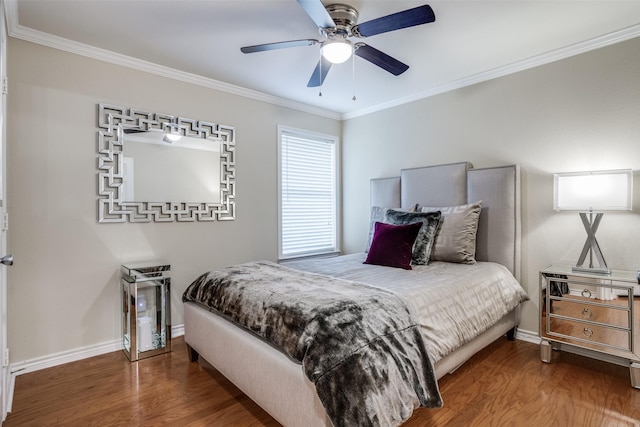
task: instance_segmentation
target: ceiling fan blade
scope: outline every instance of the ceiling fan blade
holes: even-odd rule
[[[320,0],[296,0],[303,8],[307,14],[313,21],[318,27],[325,28],[332,28],[336,26],[333,20]]]
[[[316,67],[306,87],[316,87],[321,86],[329,71],[332,65],[332,63],[327,60],[322,56]]]
[[[279,42],[263,44],[258,45],[241,47],[241,51],[246,54],[247,53],[252,53],[272,50],[286,48],[304,46],[311,46],[320,42],[314,39],[302,39],[300,40],[296,40]]]
[[[354,36],[361,37],[368,37],[382,33],[424,24],[435,21],[435,15],[432,9],[429,5],[425,5],[409,9],[369,21],[356,25],[351,30]]]
[[[405,72],[409,67],[409,66],[390,56],[370,46],[363,43],[359,43],[355,46],[357,47],[354,54],[382,68],[392,74],[397,76]]]

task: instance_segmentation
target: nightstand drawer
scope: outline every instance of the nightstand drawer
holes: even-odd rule
[[[581,342],[590,342],[612,346],[616,348],[631,351],[631,346],[630,337],[631,331],[596,325],[575,320],[558,318],[552,315],[549,320],[548,334],[553,335],[561,335],[571,339],[573,338]]]
[[[630,329],[630,312],[627,301],[624,305],[613,307],[600,304],[589,303],[589,299],[585,298],[583,302],[577,299],[562,299],[552,299],[551,314],[580,320],[584,320],[613,326],[621,328]]]
[[[617,296],[629,296],[629,287],[614,286],[617,284],[612,282],[610,286],[604,286],[590,285],[586,282],[582,282],[580,283],[569,283],[568,286],[570,292],[565,297],[572,299],[582,300],[586,298],[600,302],[604,302],[616,305],[629,306],[628,300],[618,300]]]

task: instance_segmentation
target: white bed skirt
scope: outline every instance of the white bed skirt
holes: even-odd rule
[[[332,426],[317,395],[313,384],[304,374],[300,364],[292,360],[268,343],[245,331],[221,317],[193,303],[184,303],[185,342],[209,363],[279,422],[285,426]],[[519,309],[516,308],[486,332],[436,363],[435,370],[438,379],[453,371],[477,352],[516,326],[519,321]]]

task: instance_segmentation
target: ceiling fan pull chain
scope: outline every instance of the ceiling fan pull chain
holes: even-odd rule
[[[355,101],[356,101],[356,97],[355,90],[356,92],[355,85],[355,56],[357,55],[352,55],[352,85],[353,93],[352,100]]]
[[[319,92],[318,96],[321,97],[322,97],[322,90],[323,80],[325,80],[321,77],[323,76],[322,71],[322,49],[320,49],[319,52],[320,56],[319,65],[319,73],[320,79]]]

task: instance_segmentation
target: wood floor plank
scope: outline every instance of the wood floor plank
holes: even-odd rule
[[[183,338],[173,339],[173,352],[132,363],[120,351],[23,375],[17,377],[12,410],[3,427],[30,426],[241,426],[277,427],[278,423],[206,362],[190,363]],[[445,407],[437,409],[419,408],[405,425],[409,427],[444,426],[640,426],[640,391],[630,386],[628,369],[564,352],[553,352],[552,364],[542,363],[539,358],[539,346],[530,343],[500,339],[474,357],[453,373],[441,378],[439,385]]]

